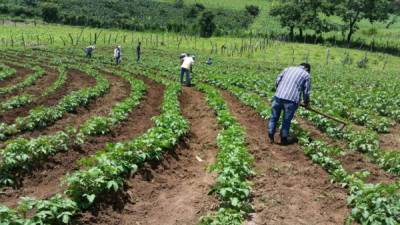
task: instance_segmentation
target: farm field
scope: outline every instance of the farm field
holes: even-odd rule
[[[116,30],[86,29],[52,25],[2,25],[0,33],[3,45],[0,54],[0,223],[9,225],[58,224],[124,224],[144,225],[149,224],[182,225],[187,224],[305,224],[400,224],[400,198],[398,176],[400,172],[400,103],[398,91],[400,86],[399,67],[400,58],[386,54],[313,45],[284,43],[267,39],[237,38],[224,37],[205,39],[174,34],[132,33]],[[312,106],[349,124],[341,130],[336,122],[304,109],[299,109],[293,131],[299,142],[289,146],[271,144],[267,137],[267,123],[271,110],[272,89],[277,75],[288,65],[295,65],[304,61],[311,63],[313,84]],[[179,55],[183,51],[197,55],[193,75],[194,88],[179,85]],[[83,47],[96,38],[98,42],[92,59],[84,58]],[[123,50],[122,64],[116,67],[112,60],[113,48],[120,44]],[[135,62],[134,47],[138,40],[143,43],[143,57],[140,63]],[[214,62],[211,66],[204,64],[208,57],[212,57]]]

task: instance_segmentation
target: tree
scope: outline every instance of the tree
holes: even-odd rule
[[[246,8],[247,13],[254,17],[257,17],[258,16],[260,12],[260,8],[258,6],[254,5],[246,5],[245,10]]]
[[[393,14],[389,20],[386,25],[386,29],[388,29],[398,21],[398,18],[400,14],[400,0],[395,0],[391,3],[390,10],[391,8],[391,13]]]
[[[209,11],[205,11],[202,15],[199,21],[200,32],[200,36],[205,37],[211,37],[215,30],[216,26],[214,22],[214,17],[215,17],[213,13]]]
[[[184,6],[184,1],[182,0],[176,0],[174,6],[177,8],[183,8]]]
[[[293,0],[289,1],[280,0],[280,2],[270,10],[270,15],[271,15],[275,17],[279,17],[280,24],[284,27],[288,27],[290,36],[292,39],[294,36],[294,29],[297,27],[301,27],[301,25],[299,19],[300,19],[302,15],[302,11],[300,6],[297,1]]]
[[[331,15],[333,12],[333,6],[332,1],[326,0],[279,0],[277,5],[276,5],[271,9],[270,13],[272,16],[279,17],[280,22],[283,27],[289,27],[290,37],[293,38],[295,28],[299,29],[300,35],[302,37],[304,29],[310,29],[315,31],[318,35],[323,32],[330,31],[335,27],[326,19],[321,18],[320,14]]]
[[[41,9],[42,13],[42,17],[45,22],[57,22],[59,17],[59,11],[57,5],[52,3],[46,3],[42,5]]]
[[[358,24],[361,20],[366,19],[370,21],[371,23],[377,21],[382,21],[388,19],[390,11],[390,7],[393,0],[339,0],[338,4],[336,4],[335,14],[341,18],[345,24],[342,31],[347,32],[347,42],[350,43],[353,35],[358,29]]]

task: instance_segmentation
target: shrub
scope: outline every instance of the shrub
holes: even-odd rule
[[[258,6],[254,5],[247,5],[245,8],[248,14],[249,14],[254,17],[258,16],[260,12],[260,8]]]

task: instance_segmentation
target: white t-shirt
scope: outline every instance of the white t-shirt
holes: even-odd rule
[[[120,57],[121,55],[121,50],[117,48],[115,48],[114,51],[114,55],[115,59],[116,57]]]
[[[185,57],[183,60],[183,62],[181,68],[190,69],[191,67],[194,63],[194,61],[192,57]]]

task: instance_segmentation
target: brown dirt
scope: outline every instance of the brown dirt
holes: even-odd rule
[[[0,87],[2,87],[11,86],[20,82],[24,80],[28,75],[33,73],[33,70],[26,68],[13,65],[14,64],[5,63],[5,65],[11,68],[16,70],[16,73],[13,75],[1,81],[0,82]]]
[[[298,117],[296,117],[296,121],[299,123],[300,127],[308,132],[309,132],[310,136],[313,137],[318,137],[318,139],[323,141],[332,146],[335,146],[343,149],[347,149],[347,146],[345,142],[332,139],[320,130],[311,124],[310,122]]]
[[[355,172],[367,171],[371,174],[367,177],[366,182],[371,183],[392,183],[396,181],[396,177],[388,173],[376,165],[368,161],[367,157],[358,152],[350,151],[345,154],[345,155],[338,158],[342,163],[342,164],[346,171],[354,173]]]
[[[5,87],[9,87],[14,85],[22,81],[29,75],[33,73],[34,71],[30,69],[16,66],[7,64],[6,65],[11,67],[12,68],[16,69],[16,74],[2,81],[0,81],[0,88]],[[11,96],[14,96],[15,94],[14,92],[17,92],[17,90],[15,91],[11,93],[0,94],[0,100],[2,100],[6,99]]]
[[[231,109],[232,113],[245,128],[247,132],[247,136],[248,146],[255,158],[255,162],[254,166],[257,174],[251,182],[254,182],[253,189],[253,204],[255,208],[255,213],[253,213],[245,224],[250,225],[272,224],[289,225],[297,224],[312,225],[317,225],[343,224],[346,217],[349,212],[346,205],[346,201],[347,195],[345,190],[331,183],[329,176],[322,168],[312,163],[304,154],[300,146],[296,145],[285,146],[271,145],[267,139],[267,126],[265,121],[252,109],[239,103],[236,98],[224,92],[224,97]]]
[[[80,168],[75,162],[85,156],[91,155],[104,147],[106,143],[112,143],[129,140],[143,133],[148,129],[153,126],[152,117],[160,113],[160,107],[162,100],[163,90],[162,86],[146,79],[145,81],[148,86],[148,92],[136,109],[130,114],[128,119],[112,130],[111,134],[104,136],[94,137],[87,141],[84,145],[71,147],[67,152],[63,152],[51,157],[29,173],[22,177],[20,181],[21,185],[18,189],[4,188],[0,191],[0,202],[5,205],[10,206],[15,206],[20,197],[27,196],[44,199],[62,191],[64,187],[60,186],[60,179],[66,174]],[[118,82],[116,88],[121,91],[125,96],[128,92],[128,88],[125,83]],[[113,100],[113,104],[124,96],[117,94],[119,98]],[[111,81],[117,81],[114,77]],[[113,82],[114,86],[117,84]]]
[[[156,164],[147,165],[136,175],[128,181],[128,186],[127,191],[132,199],[118,209],[113,208],[108,205],[105,209],[98,211],[94,214],[87,213],[82,216],[79,224],[126,225],[130,224],[135,225],[148,225],[152,224],[175,225],[182,225],[197,224],[201,216],[206,214],[210,210],[217,204],[216,198],[208,194],[210,187],[215,181],[215,175],[206,172],[206,167],[213,162],[217,151],[216,143],[215,143],[218,130],[217,122],[215,116],[212,111],[207,105],[201,93],[188,88],[184,88],[183,93],[180,99],[182,112],[189,121],[191,125],[191,129],[187,139],[183,140],[174,150],[166,154],[161,162]],[[198,158],[204,160],[199,162]]]
[[[78,107],[75,112],[65,113],[62,118],[58,120],[53,124],[45,128],[41,129],[37,129],[31,132],[27,132],[24,136],[35,137],[39,135],[47,135],[52,134],[58,131],[63,130],[68,126],[72,126],[76,128],[86,121],[88,119],[93,116],[103,116],[107,115],[114,104],[120,101],[129,95],[130,91],[130,87],[128,82],[119,77],[108,74],[103,75],[109,80],[110,84],[110,90],[102,96],[97,98],[93,100],[86,106]],[[94,84],[89,86],[95,86],[95,80],[93,80]],[[76,75],[72,75],[73,79]]]
[[[38,99],[29,104],[22,107],[10,110],[4,113],[0,114],[0,120],[7,123],[11,123],[18,117],[23,117],[28,115],[30,110],[38,106],[43,106],[47,107],[55,105],[60,99],[71,92],[87,87],[95,85],[95,79],[86,74],[76,70],[72,70],[68,71],[67,75],[67,79],[64,85],[59,88],[53,93],[48,96],[40,97],[44,90],[57,80],[58,76],[58,72],[53,69],[48,68],[46,71],[46,75],[39,79],[36,84],[27,88],[21,92],[32,95],[38,97]]]
[[[391,127],[389,133],[385,134],[380,134],[380,149],[388,151],[400,151],[400,126],[397,122],[395,125],[396,126]]]
[[[302,128],[308,131],[312,137],[316,137],[319,139],[324,141],[330,145],[338,147],[345,151],[345,155],[335,158],[340,160],[344,168],[349,172],[359,172],[366,171],[370,172],[370,176],[366,180],[366,182],[375,183],[390,183],[395,181],[396,177],[388,173],[375,164],[369,161],[367,156],[359,152],[349,150],[347,146],[346,142],[341,142],[334,140],[330,138],[325,134],[307,122],[301,119],[297,118],[297,120]]]

